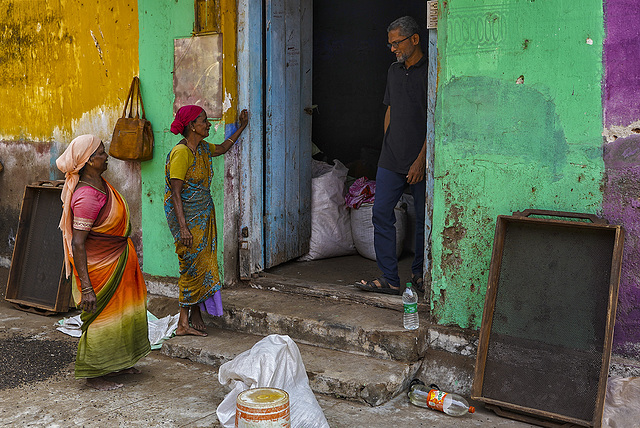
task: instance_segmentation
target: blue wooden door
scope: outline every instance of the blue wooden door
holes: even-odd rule
[[[264,160],[264,268],[271,267],[305,254],[308,250],[311,227],[310,209],[311,201],[311,116],[312,72],[312,0],[265,0],[265,106],[264,129],[265,135]]]

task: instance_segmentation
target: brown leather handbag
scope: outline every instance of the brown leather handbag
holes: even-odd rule
[[[150,160],[153,156],[154,137],[150,122],[145,117],[145,113],[140,90],[140,81],[136,75],[133,79],[125,105],[122,117],[118,119],[114,130],[109,149],[109,155],[122,160],[133,161],[143,161]],[[136,105],[135,118],[133,115],[133,110],[134,100]],[[142,117],[140,117],[140,109],[142,113]]]

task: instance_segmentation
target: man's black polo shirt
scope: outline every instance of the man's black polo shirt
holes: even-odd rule
[[[387,84],[383,103],[391,107],[389,125],[385,134],[378,166],[402,174],[407,174],[410,167],[419,154],[425,141],[426,127],[427,73],[428,69],[426,54],[417,63],[407,69],[404,64],[396,62],[391,65],[388,71]]]

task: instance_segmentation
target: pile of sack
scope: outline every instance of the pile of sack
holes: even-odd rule
[[[311,226],[310,251],[298,260],[303,261],[317,260],[325,258],[350,255],[357,253],[371,260],[376,260],[374,245],[374,232],[372,220],[372,212],[376,186],[375,181],[362,176],[346,189],[348,168],[338,160],[334,160],[334,165],[314,160],[312,160]],[[414,233],[407,229],[415,226],[415,211],[413,207],[413,197],[404,194],[395,209],[396,223],[396,252],[398,257],[406,250],[413,251],[414,246],[412,242]],[[404,242],[408,232],[410,239]],[[413,213],[413,219],[407,215]]]

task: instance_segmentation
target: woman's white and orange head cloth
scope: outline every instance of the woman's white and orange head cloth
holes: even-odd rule
[[[101,144],[101,140],[95,136],[90,134],[86,134],[74,138],[61,156],[56,160],[56,164],[59,170],[65,173],[65,183],[62,192],[61,197],[63,204],[63,211],[59,226],[62,231],[63,237],[66,277],[70,276],[70,270],[69,256],[71,253],[72,227],[71,209],[70,205],[73,192],[79,180],[79,172],[98,148]]]

